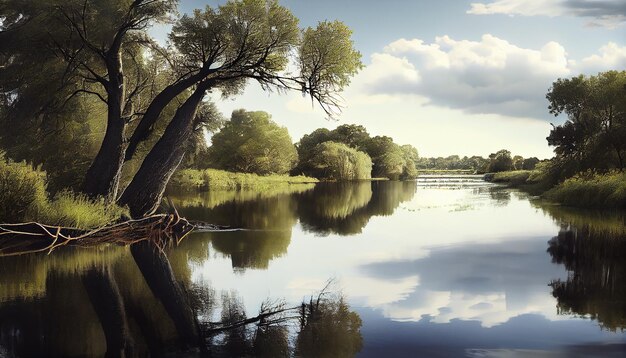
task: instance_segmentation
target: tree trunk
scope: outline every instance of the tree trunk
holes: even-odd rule
[[[119,204],[128,206],[133,217],[142,217],[155,212],[161,200],[167,184],[170,178],[182,160],[187,148],[187,143],[193,133],[193,122],[198,107],[204,95],[206,88],[200,85],[177,111],[167,128],[162,136],[145,158],[140,168],[120,198]]]
[[[202,71],[197,74],[170,85],[161,91],[152,101],[146,110],[140,121],[129,140],[125,155],[125,161],[132,159],[136,151],[139,144],[143,141],[147,139],[164,108],[177,96],[198,82],[206,75],[206,71]]]
[[[125,82],[122,67],[121,57],[118,51],[106,59],[109,80],[106,85],[107,97],[107,128],[99,151],[87,172],[85,179],[82,186],[82,191],[90,197],[104,196],[106,200],[112,202],[116,200],[124,157],[125,149],[124,133],[126,124],[123,114],[125,98]]]

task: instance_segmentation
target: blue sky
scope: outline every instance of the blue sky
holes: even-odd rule
[[[546,92],[555,78],[575,76],[580,73],[591,74],[610,69],[626,70],[626,0],[443,0],[439,1],[309,0],[285,0],[280,2],[300,18],[301,26],[314,26],[318,21],[339,19],[352,28],[355,47],[363,54],[364,70],[354,78],[352,85],[344,94],[346,109],[337,121],[328,121],[320,110],[298,94],[277,95],[264,93],[254,84],[250,84],[243,95],[227,100],[217,100],[218,107],[228,116],[233,109],[264,110],[271,113],[275,121],[288,128],[294,140],[319,127],[331,128],[344,123],[362,124],[374,135],[389,135],[401,144],[413,144],[423,156],[485,155],[503,148],[524,156],[550,157],[552,153],[546,142],[551,122],[559,123],[564,119],[551,117],[547,112]],[[214,0],[181,0],[180,10],[186,12],[209,5],[214,7],[225,2]]]

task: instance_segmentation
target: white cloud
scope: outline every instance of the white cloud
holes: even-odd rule
[[[626,22],[626,3],[622,0],[495,0],[490,2],[472,3],[470,8],[466,13],[478,15],[504,14],[509,15],[535,16],[539,15],[552,17],[557,16],[567,16],[582,17],[588,19],[588,25],[593,26],[599,26],[611,28],[617,27]]]
[[[415,95],[427,99],[433,105],[462,110],[468,113],[495,114],[527,118],[550,118],[546,109],[545,95],[554,79],[584,73],[593,74],[602,70],[623,68],[626,61],[626,48],[611,42],[600,49],[599,53],[577,62],[569,59],[565,47],[552,41],[537,49],[523,48],[486,33],[479,41],[455,40],[447,36],[437,37],[433,43],[427,43],[420,39],[400,39],[391,43],[380,53],[372,54],[371,63],[355,81],[356,90],[373,95]]]

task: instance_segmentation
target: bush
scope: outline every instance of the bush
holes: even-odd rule
[[[569,206],[596,208],[617,208],[626,209],[626,173],[612,172],[602,174],[591,172],[585,172],[568,179],[545,193],[545,198]]]
[[[528,180],[531,174],[531,171],[525,170],[518,170],[514,171],[499,172],[495,173],[490,177],[490,181],[497,183],[506,183],[514,186],[523,184],[527,183]]]
[[[67,191],[63,191],[57,194],[53,200],[49,200],[46,190],[47,184],[46,173],[24,162],[15,162],[8,160],[0,152],[0,222],[12,223],[27,221],[36,221],[45,224],[67,226],[87,229],[101,226],[116,220],[128,212],[114,204],[106,204],[103,199],[91,200],[84,196]]]
[[[37,221],[58,225],[88,229],[103,226],[116,220],[123,216],[129,216],[128,211],[114,204],[108,204],[102,199],[92,200],[81,194],[76,194],[70,191],[62,191],[57,194],[52,201],[47,204],[38,214]]]
[[[15,162],[5,159],[4,154],[0,152],[0,222],[14,222],[21,221],[27,218],[35,217],[40,209],[45,206],[47,202],[46,185],[46,176],[45,172],[34,168],[30,165],[24,162]]]
[[[312,155],[306,163],[302,163],[302,167],[305,173],[321,179],[340,180],[348,180],[371,179],[372,161],[368,155],[364,153],[351,148],[344,144],[330,141],[318,144],[312,150]]]

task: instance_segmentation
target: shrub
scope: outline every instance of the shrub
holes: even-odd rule
[[[93,200],[81,194],[76,194],[70,191],[61,191],[38,213],[37,221],[50,224],[88,229],[103,226],[116,220],[123,216],[129,216],[128,211],[114,204],[108,204],[102,199],[97,199]]]
[[[46,173],[24,162],[15,162],[5,159],[4,154],[0,152],[0,222],[15,222],[23,220],[27,218],[36,216],[39,209],[45,206],[47,200],[46,191]]]
[[[626,173],[612,172],[602,174],[591,172],[585,172],[568,179],[545,193],[545,198],[569,206],[601,208],[619,208],[626,209]]]
[[[91,200],[84,196],[67,191],[63,191],[57,194],[53,200],[49,200],[46,190],[47,182],[46,173],[24,162],[14,162],[7,159],[0,152],[0,222],[12,223],[26,221],[36,221],[46,224],[76,227],[86,229],[101,226],[116,220],[128,212],[114,204],[106,204],[103,199]]]

